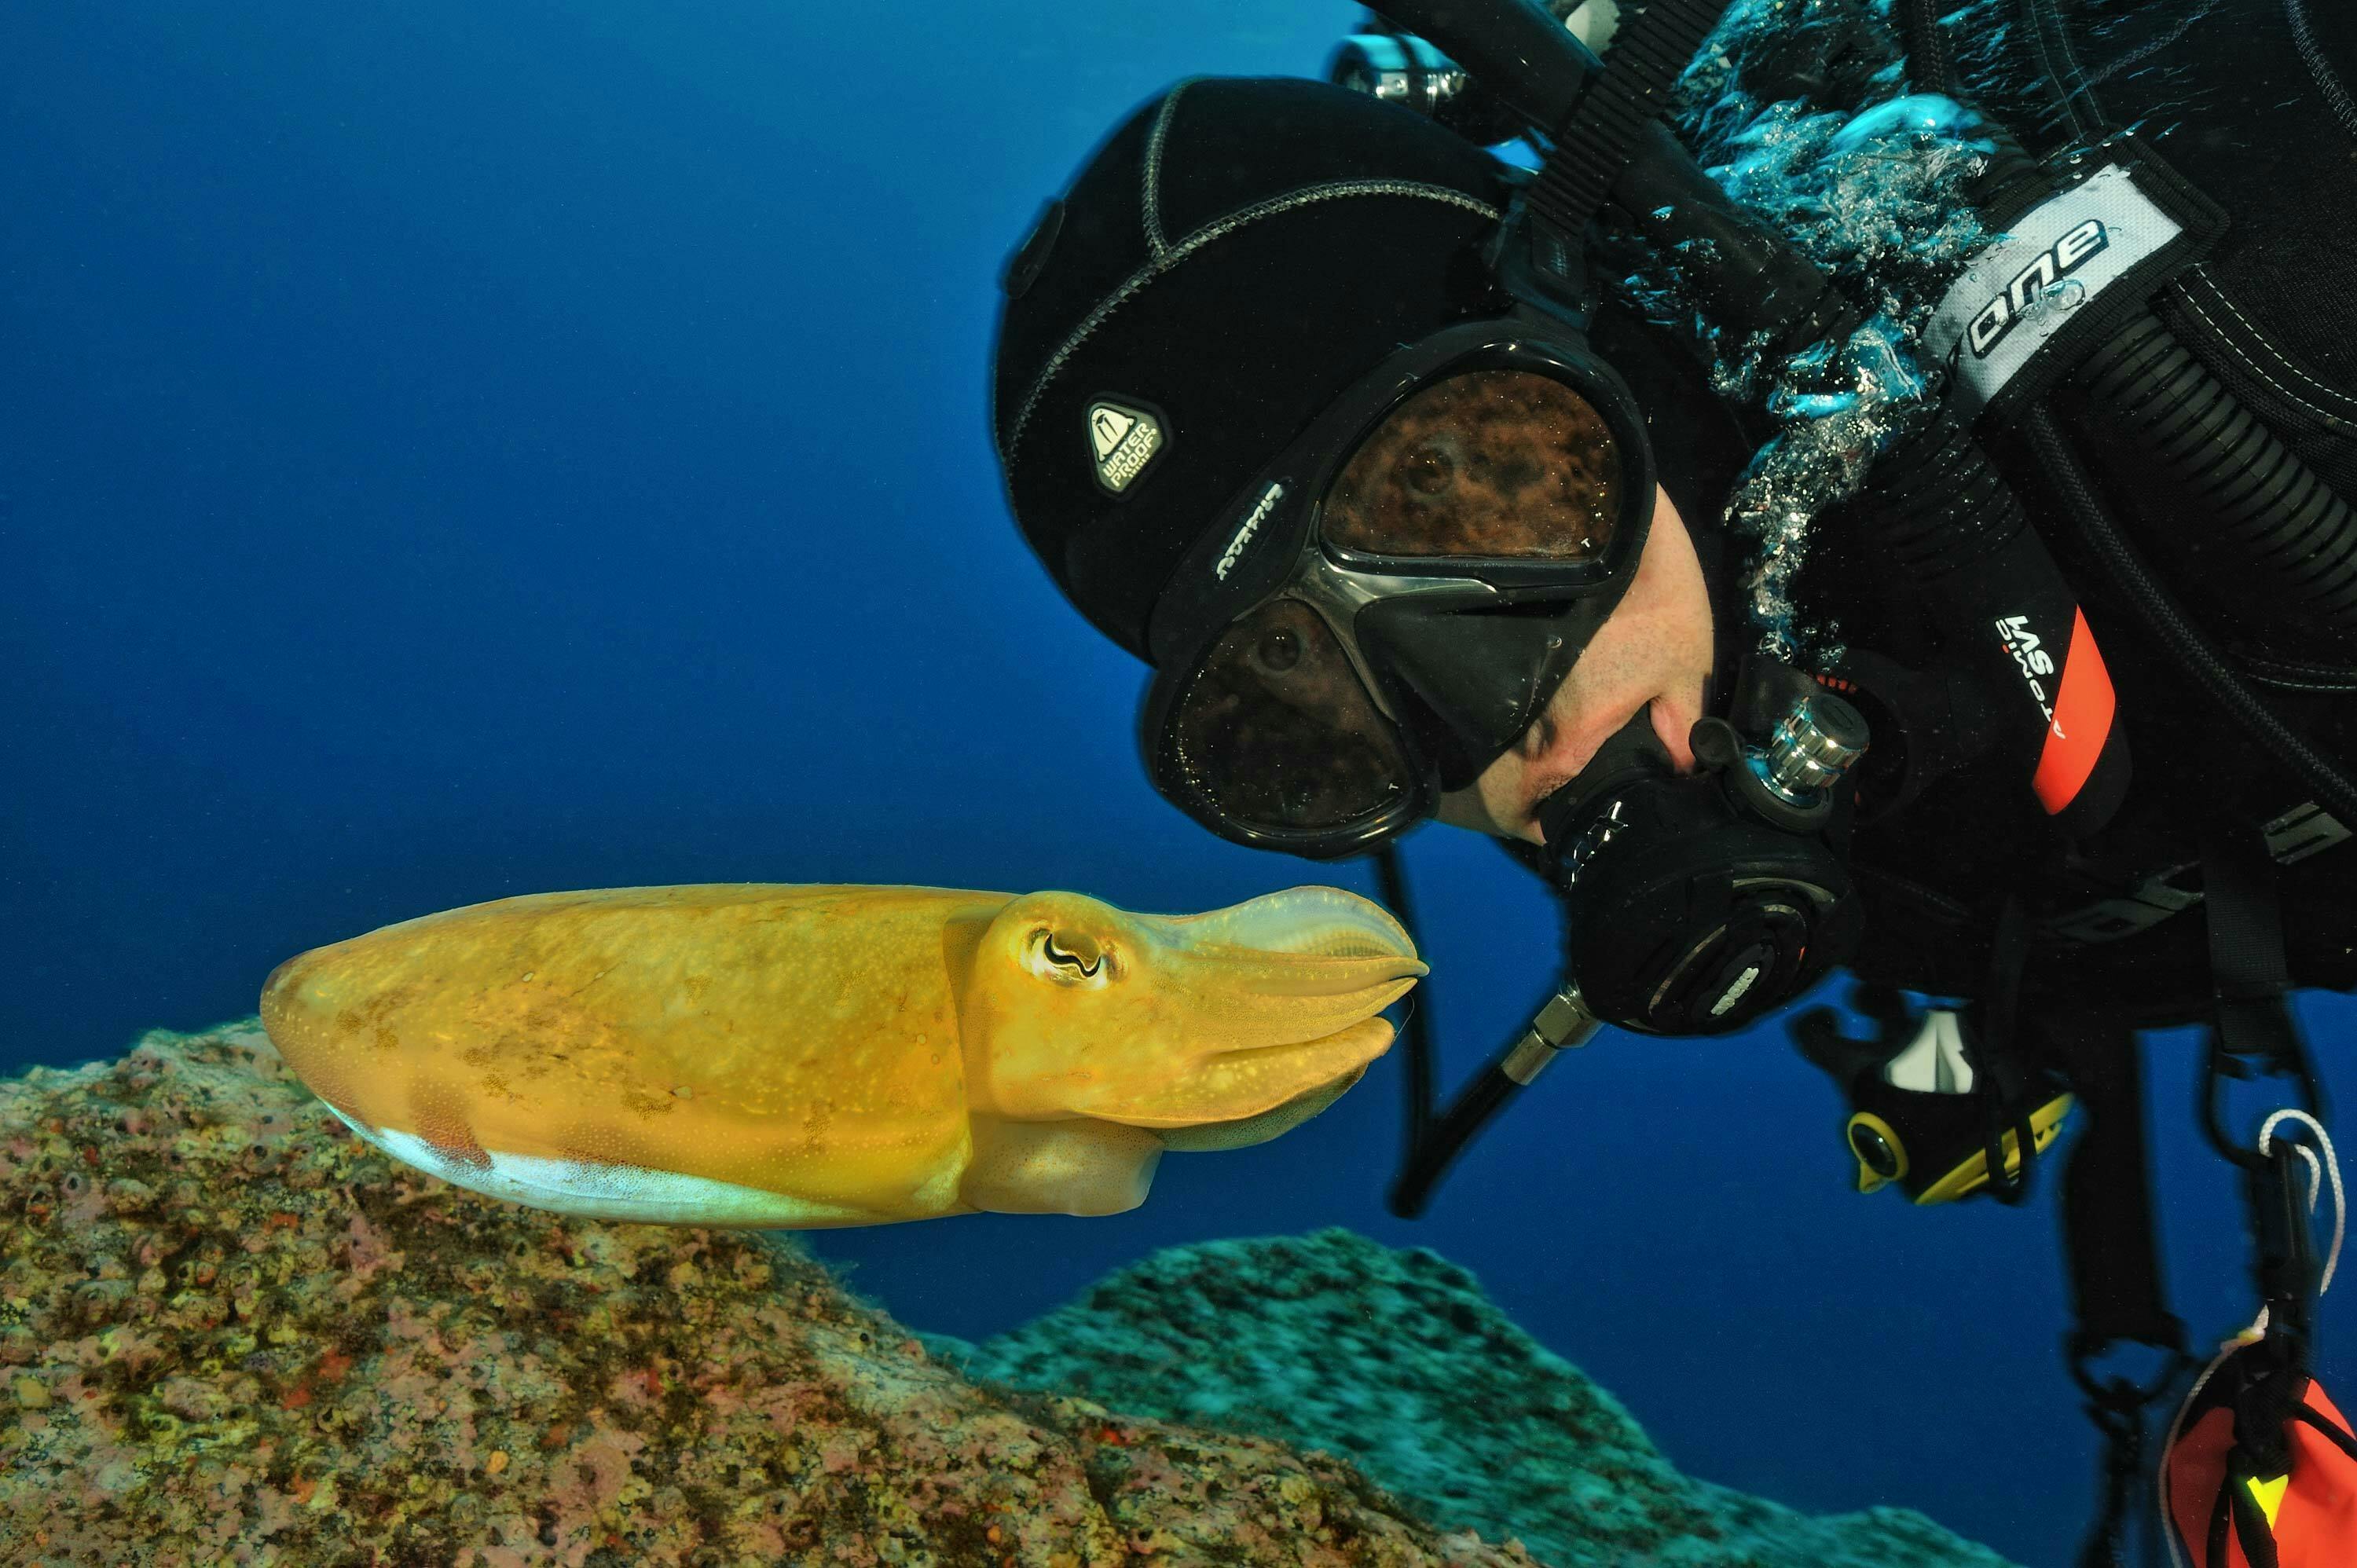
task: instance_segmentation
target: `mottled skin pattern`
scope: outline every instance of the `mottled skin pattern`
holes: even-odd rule
[[[261,1002],[264,1024],[292,1068],[359,1133],[408,1162],[475,1189],[571,1213],[674,1222],[798,1227],[880,1223],[972,1211],[1112,1213],[1140,1202],[1165,1149],[1232,1147],[1274,1136],[1329,1103],[1390,1045],[1391,1025],[1375,1015],[1424,973],[1404,933],[1379,908],[1334,888],[1298,888],[1200,917],[1138,917],[1071,893],[1007,894],[909,887],[716,885],[533,895],[430,915],[297,956],[272,973]]]

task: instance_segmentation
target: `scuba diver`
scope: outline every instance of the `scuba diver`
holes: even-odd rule
[[[2357,983],[2357,261],[2341,238],[2357,200],[2357,9],[2272,0],[1394,0],[1337,54],[1330,80],[1193,80],[1155,97],[1100,145],[1011,256],[994,361],[994,437],[1015,520],[1066,598],[1153,671],[1137,722],[1157,791],[1215,834],[1315,859],[1374,854],[1388,899],[1408,918],[1394,843],[1426,818],[1491,834],[1561,897],[1566,966],[1551,997],[1477,1080],[1436,1112],[1426,1013],[1407,1020],[1409,1149],[1392,1207],[1419,1213],[1449,1160],[1538,1070],[1598,1033],[1717,1035],[1752,1024],[1843,967],[1875,1034],[1854,1039],[1821,1007],[1789,1025],[1852,1106],[1842,1133],[1864,1190],[2020,1202],[2040,1154],[2079,1115],[2060,1185],[2075,1313],[2070,1364],[2110,1445],[2106,1498],[2087,1561],[2115,1561],[2126,1510],[2152,1476],[2145,1412],[2195,1367],[2162,1289],[2148,1184],[2137,1029],[2208,1023],[2205,1131],[2244,1175],[2263,1312],[2196,1379],[2170,1425],[2156,1503],[2194,1563],[2357,1562],[2357,1441],[2309,1374],[2309,1309],[2332,1272],[2309,1229],[2332,1149],[2290,994]],[[1935,145],[1948,155],[1938,245],[1844,240],[1840,193],[1737,199],[1772,130],[1886,159]],[[2256,1079],[2279,1111],[2250,1135],[2226,1090]],[[2096,1366],[2129,1345],[2162,1358],[2143,1381]]]

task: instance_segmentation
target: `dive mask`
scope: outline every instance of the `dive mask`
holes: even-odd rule
[[[1156,673],[1142,705],[1141,741],[1155,788],[1202,824],[1232,841],[1323,859],[1368,850],[1431,813],[1441,792],[1469,784],[1528,730],[1633,579],[1652,521],[1656,479],[1641,414],[1625,383],[1570,327],[1524,306],[1510,317],[1452,326],[1395,353],[1339,398],[1232,499],[1200,537],[1156,607],[1147,632]]]

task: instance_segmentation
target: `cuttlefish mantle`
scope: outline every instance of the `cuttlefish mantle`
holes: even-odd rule
[[[271,973],[260,1002],[263,1024],[294,1071],[355,1132],[398,1160],[473,1191],[567,1214],[611,1219],[759,1228],[864,1226],[976,1211],[1109,1215],[1141,1204],[1164,1151],[1237,1148],[1278,1135],[1333,1102],[1392,1042],[1393,1026],[1378,1015],[1427,972],[1401,926],[1375,904],[1334,887],[1297,887],[1199,916],[1138,916],[1071,892],[1013,895],[916,887],[742,884],[614,889],[524,896],[428,915],[298,955]]]

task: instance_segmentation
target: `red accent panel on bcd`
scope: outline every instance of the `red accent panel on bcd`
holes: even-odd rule
[[[2070,805],[2095,767],[2115,717],[2115,699],[2112,682],[2082,610],[2074,610],[2074,622],[2051,720],[2032,781],[2032,789],[2049,815],[2059,813]]]

